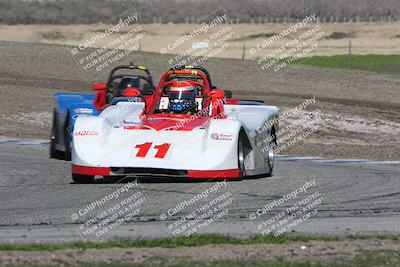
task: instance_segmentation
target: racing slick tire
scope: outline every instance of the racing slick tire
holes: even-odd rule
[[[239,134],[238,143],[238,162],[240,173],[240,177],[241,179],[245,177],[246,175],[246,159],[250,153],[252,149],[249,141],[246,135],[244,130],[242,129]]]
[[[51,128],[50,143],[49,150],[50,158],[52,158],[60,160],[64,160],[64,152],[57,150],[56,147],[57,140],[56,139],[56,131],[57,127],[56,123],[56,112],[54,109],[53,113],[52,130]]]
[[[275,153],[275,149],[277,146],[277,142],[274,128],[272,128],[271,131],[271,140],[268,145],[268,148],[266,157],[269,170],[267,174],[267,178],[268,177],[272,176],[272,174],[274,166]]]
[[[71,150],[70,146],[71,140],[70,126],[69,117],[69,113],[67,113],[65,122],[64,131],[64,140],[65,146],[64,159],[67,161],[71,161]]]
[[[94,176],[84,175],[76,174],[72,174],[72,178],[75,183],[86,184],[93,183],[94,179]]]

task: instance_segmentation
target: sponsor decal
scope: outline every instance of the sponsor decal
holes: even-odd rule
[[[217,140],[218,140],[219,136],[219,134],[217,133],[212,133],[211,136],[212,139]]]
[[[93,110],[88,108],[76,108],[78,109],[74,109],[75,114],[76,113],[83,114],[92,114],[93,112]]]
[[[99,132],[97,131],[88,131],[82,130],[80,131],[76,131],[74,132],[74,136],[95,136],[99,135]]]
[[[211,139],[216,140],[232,141],[233,137],[233,134],[229,133],[212,133],[211,135]]]

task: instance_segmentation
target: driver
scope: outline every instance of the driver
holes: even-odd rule
[[[140,84],[139,85],[139,80],[134,78],[123,78],[119,84],[117,88],[116,87],[113,93],[114,93],[114,97],[124,96],[123,95],[123,93],[125,89],[130,88],[139,88]]]
[[[189,114],[194,114],[197,109],[196,94],[197,90],[190,82],[186,81],[174,81],[171,85],[167,90],[169,101],[169,106],[168,110],[170,113]]]

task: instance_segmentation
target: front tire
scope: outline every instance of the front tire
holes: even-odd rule
[[[273,127],[271,130],[271,140],[268,145],[268,149],[267,154],[266,156],[269,170],[268,171],[267,175],[268,177],[272,176],[272,174],[274,166],[275,153],[275,149],[277,146],[277,142],[276,137],[275,130]]]
[[[242,178],[244,178],[247,174],[246,158],[247,158],[251,151],[251,146],[246,134],[244,130],[242,129],[239,134],[238,143],[238,165],[240,172],[241,179]]]
[[[86,184],[93,183],[94,179],[94,176],[85,175],[73,174],[72,173],[72,178],[75,183]]]

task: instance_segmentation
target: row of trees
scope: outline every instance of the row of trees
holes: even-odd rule
[[[201,22],[201,18],[215,12],[226,13],[234,23],[255,23],[292,21],[313,13],[327,21],[365,21],[400,20],[400,0],[395,0],[0,0],[0,23],[5,24],[80,24],[104,22],[120,14],[127,9],[134,7],[138,12],[141,23],[166,23],[170,22],[177,23],[186,23]]]

